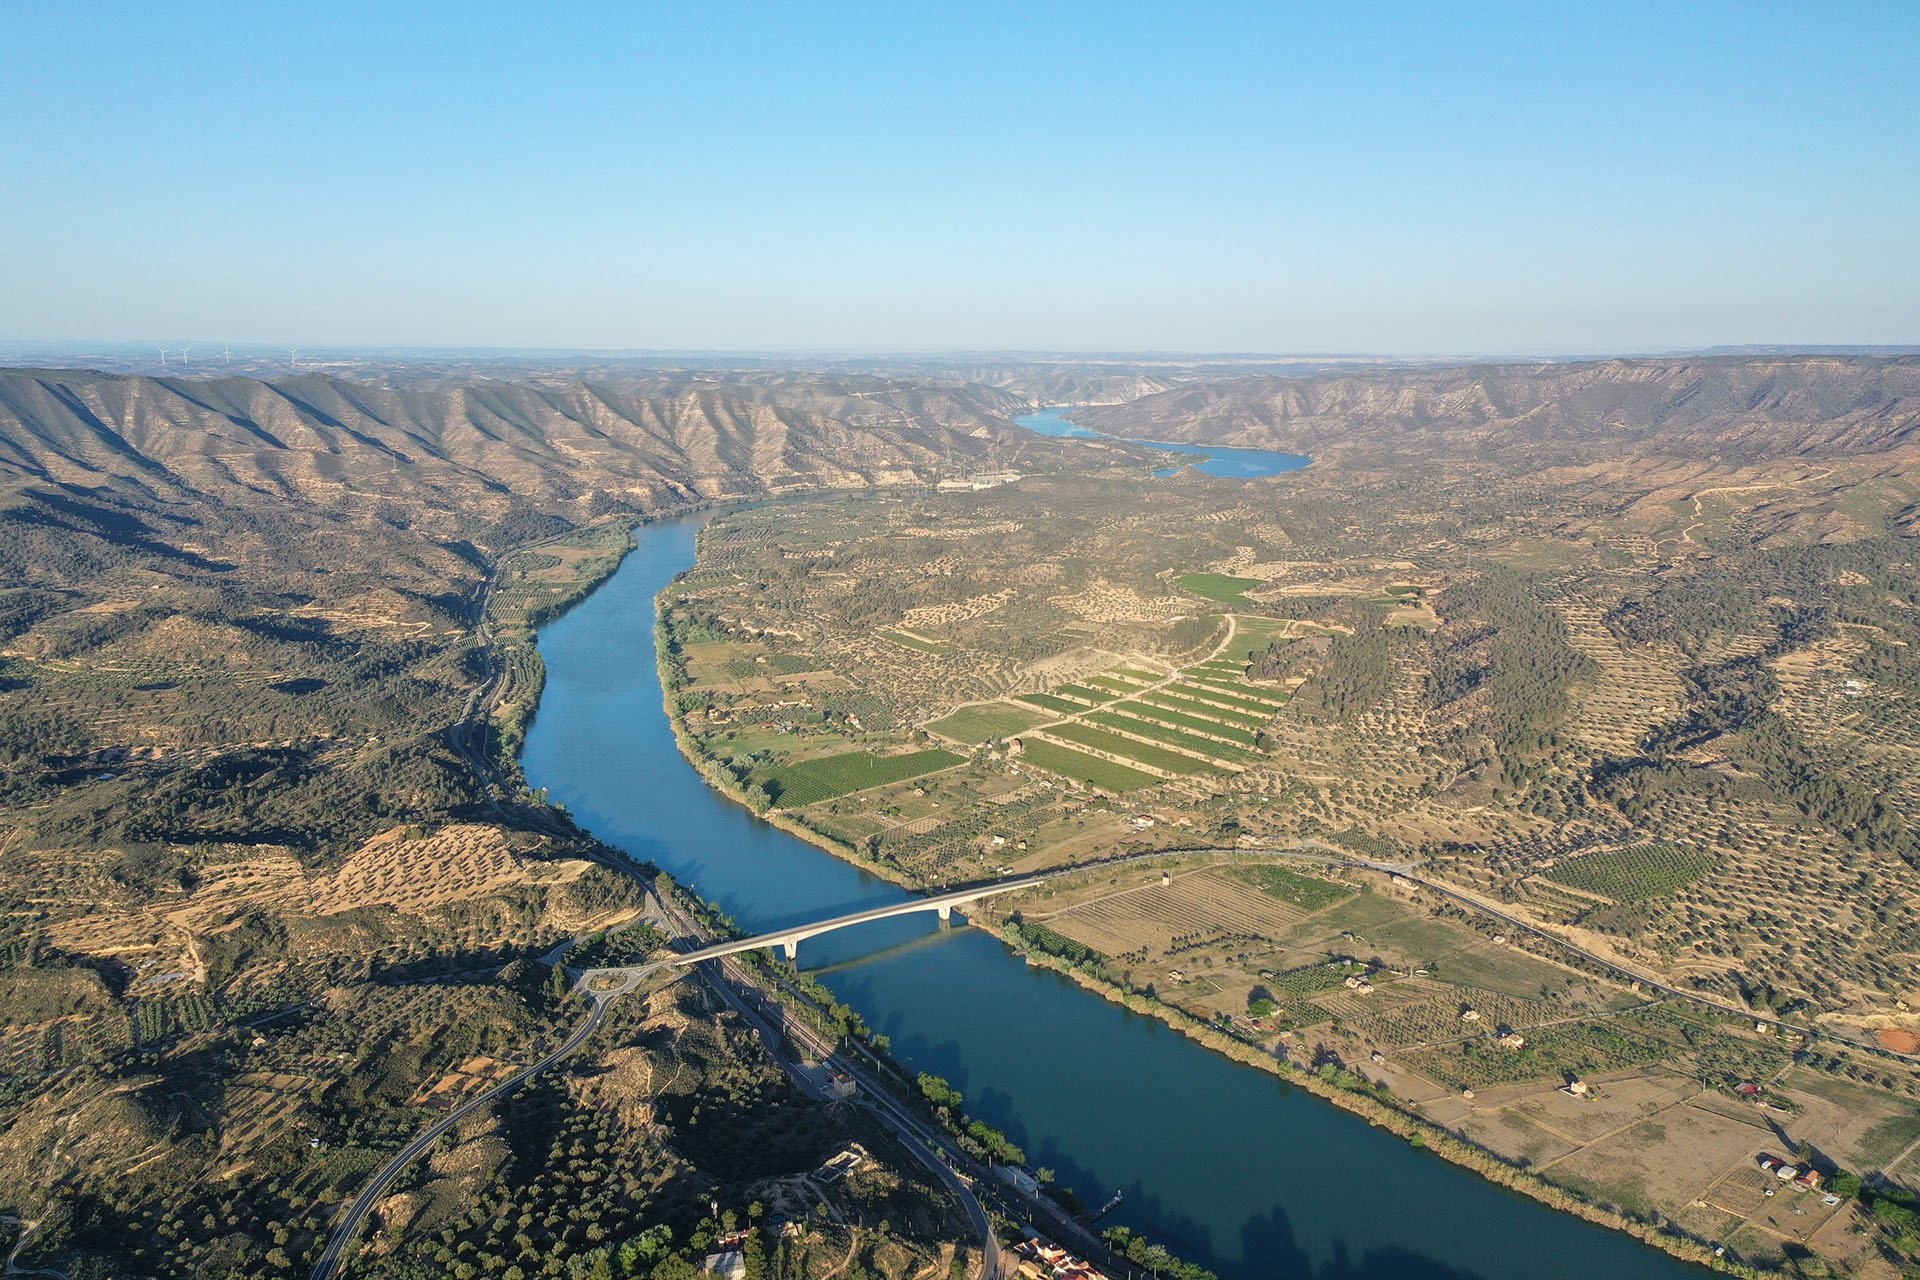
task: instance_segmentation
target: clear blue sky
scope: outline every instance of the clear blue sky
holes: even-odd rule
[[[509,5],[43,4],[0,0],[0,337],[672,348],[994,348],[1501,353],[1640,350],[1726,342],[1920,342],[1920,3],[1240,5]]]

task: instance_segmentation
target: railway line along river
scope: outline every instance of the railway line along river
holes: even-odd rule
[[[1092,1205],[1124,1189],[1125,1203],[1102,1224],[1128,1224],[1230,1280],[1672,1280],[1704,1273],[1638,1242],[1496,1187],[1267,1074],[1225,1060],[1154,1020],[1130,1013],[1044,969],[1030,968],[985,930],[942,927],[926,915],[901,917],[806,941],[799,960],[891,1042],[909,1068],[941,1074],[965,1093],[969,1112],[999,1128]],[[655,658],[654,596],[693,561],[698,516],[640,527],[637,548],[598,590],[539,633],[547,684],[522,757],[527,777],[602,840],[658,865],[757,932],[897,901],[905,892],[765,823],[709,787],[679,753],[665,715]]]

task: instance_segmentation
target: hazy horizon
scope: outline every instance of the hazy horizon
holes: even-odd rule
[[[56,9],[18,12],[0,98],[12,191],[0,214],[0,331],[16,343],[199,343],[554,352],[1364,354],[1415,359],[1647,354],[1722,346],[1901,346],[1920,341],[1920,255],[1912,251],[1920,156],[1910,89],[1920,71],[1920,8],[1889,2],[1848,8],[1843,21],[1782,5],[1621,6],[1572,14],[1497,3],[1447,13],[1411,6],[1354,14],[1225,5],[1176,13],[1087,7],[806,13],[743,6],[635,14],[610,4],[527,18],[504,10],[342,8],[304,16],[206,4],[100,18]]]

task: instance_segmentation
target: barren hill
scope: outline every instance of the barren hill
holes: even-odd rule
[[[1175,389],[1120,405],[1078,411],[1075,420],[1116,435],[1287,449],[1323,457],[1348,449],[1477,454],[1529,450],[1592,455],[1612,448],[1689,457],[1763,458],[1871,453],[1910,443],[1920,432],[1920,357],[1779,356],[1480,366],[1435,370],[1393,370],[1296,378],[1254,377]]]
[[[0,485],[17,490],[34,480],[78,487],[129,486],[154,496],[243,491],[289,497],[333,509],[416,485],[472,496],[488,508],[529,505],[578,519],[619,507],[658,509],[696,499],[762,493],[803,486],[848,486],[916,480],[979,463],[1015,464],[1055,447],[1007,427],[997,393],[846,379],[773,387],[689,381],[610,387],[577,383],[561,387],[487,383],[433,390],[391,390],[312,374],[276,380],[124,377],[73,371],[3,370],[0,378]]]

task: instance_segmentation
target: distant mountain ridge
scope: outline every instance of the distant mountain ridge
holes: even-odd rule
[[[1076,411],[1075,421],[1121,436],[1287,449],[1320,457],[1354,448],[1482,454],[1545,449],[1582,452],[1618,447],[1690,457],[1775,457],[1872,453],[1920,440],[1920,357],[1795,357],[1610,360],[1584,363],[1475,366],[1434,370],[1397,369],[1299,377],[1255,377],[1177,388],[1120,405]]]
[[[121,485],[154,495],[238,491],[296,497],[327,509],[417,483],[482,493],[495,505],[529,505],[579,520],[620,506],[653,511],[703,499],[761,494],[789,489],[913,482],[971,466],[1010,465],[1061,449],[1007,424],[1025,402],[992,390],[839,379],[776,387],[685,381],[613,388],[579,384],[560,387],[493,383],[429,390],[383,388],[312,374],[270,380],[127,377],[81,371],[0,369],[0,492],[37,480],[88,489]]]

